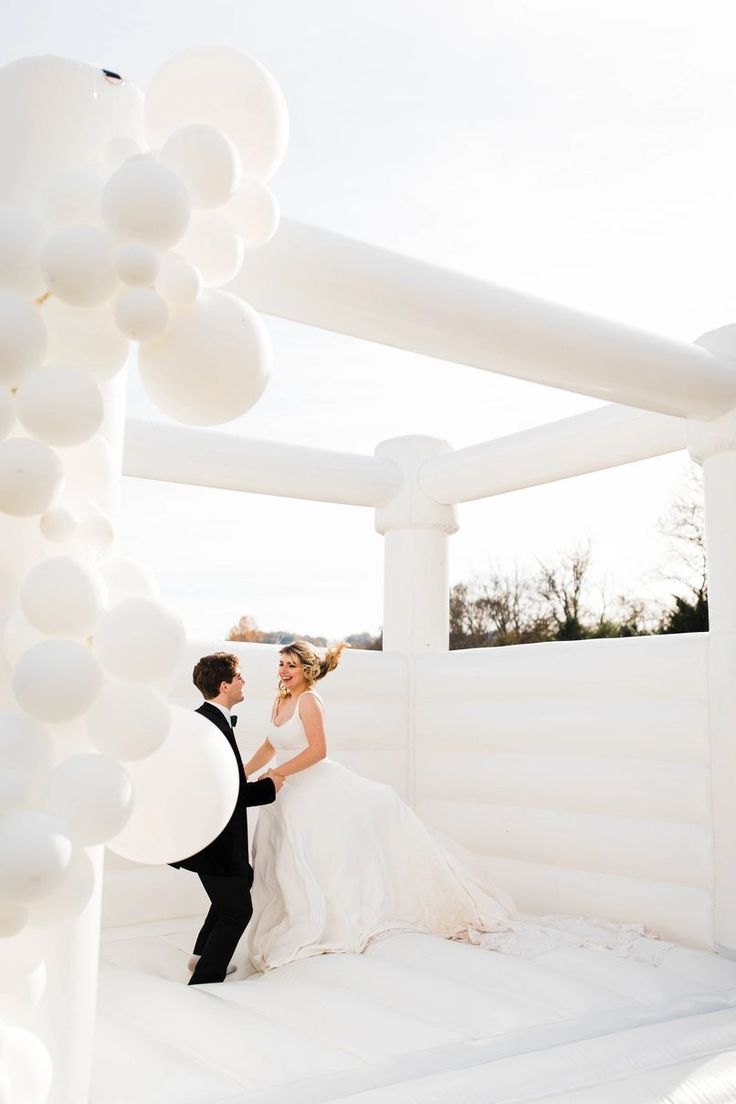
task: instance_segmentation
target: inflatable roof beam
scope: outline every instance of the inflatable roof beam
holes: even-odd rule
[[[499,286],[284,217],[277,235],[266,246],[250,251],[248,263],[228,288],[264,313],[453,362],[668,415],[709,420],[736,405],[736,364],[728,357]]]
[[[399,491],[402,473],[391,461],[368,456],[291,445],[129,419],[126,425],[123,472],[127,476],[239,491],[361,506],[383,506]]]
[[[269,442],[182,427],[173,427],[130,419],[126,424],[124,474],[132,477],[362,506],[384,507],[399,490],[402,475],[396,465],[387,459]],[[447,451],[426,462],[419,471],[420,488],[431,498],[442,504],[460,503],[609,468],[685,449],[687,425],[683,419],[644,412],[614,404],[457,451]]]

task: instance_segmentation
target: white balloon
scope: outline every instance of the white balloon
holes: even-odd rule
[[[50,768],[52,757],[52,744],[47,732],[36,720],[14,711],[2,710],[0,714],[0,761],[4,768],[13,769],[32,777],[40,777]]]
[[[78,536],[81,542],[94,551],[101,552],[105,551],[111,547],[115,539],[115,530],[109,516],[97,510],[88,512],[80,523],[78,530]]]
[[[47,539],[56,543],[65,543],[74,539],[80,521],[73,512],[63,507],[56,507],[43,514],[40,519],[40,527],[43,534]]]
[[[161,146],[170,134],[180,126],[193,122],[209,124],[220,129],[232,140],[240,155],[244,175],[264,182],[272,176],[283,158],[288,140],[288,112],[282,92],[269,72],[250,57],[230,47],[194,47],[173,57],[158,71],[149,87],[145,102],[145,123],[150,145]]]
[[[41,252],[45,236],[44,229],[35,218],[22,208],[3,204],[0,208],[0,288],[11,290],[32,299],[41,295],[45,289],[41,268]]]
[[[136,796],[134,812],[123,831],[107,844],[112,851],[138,862],[157,864],[186,858],[198,852],[216,837],[229,821],[235,806],[239,785],[237,762],[226,739],[215,726],[195,712],[172,706],[173,720],[171,733],[159,750],[147,757],[129,765]]]
[[[113,683],[105,686],[87,716],[88,729],[92,743],[101,752],[119,760],[126,761],[141,759],[155,752],[168,736],[172,720],[171,709],[161,694],[150,686],[130,683]]]
[[[97,227],[85,226],[67,226],[56,231],[47,241],[42,254],[42,267],[48,288],[56,297],[72,305],[85,307],[98,305],[110,299],[118,283],[114,262],[113,244],[109,235]]]
[[[106,146],[104,155],[106,164],[111,168],[116,169],[120,167],[129,157],[140,155],[142,151],[139,143],[129,137],[121,136],[110,140]]]
[[[55,176],[45,191],[42,200],[41,211],[44,222],[51,228],[58,228],[64,226],[87,226],[102,227],[101,197],[105,179],[97,170],[85,168],[66,169]]]
[[[158,337],[165,332],[169,322],[169,309],[164,299],[152,288],[134,288],[123,293],[118,299],[115,305],[115,316],[118,327],[128,338],[138,341],[145,341]]]
[[[95,634],[94,648],[95,654],[106,671],[114,677],[135,682],[153,682],[165,677],[178,663],[185,644],[185,629],[180,617],[159,603],[146,598],[128,598],[102,615]]]
[[[94,435],[103,423],[104,405],[100,389],[88,374],[78,369],[58,364],[50,364],[36,369],[25,376],[19,385],[16,397],[16,414],[26,430],[38,439],[50,445],[69,446],[81,444]]]
[[[0,940],[8,940],[23,930],[28,922],[29,912],[26,906],[15,903],[7,903],[3,902],[0,906]]]
[[[72,844],[62,823],[49,813],[35,810],[23,810],[9,813],[0,818],[0,894],[9,900],[24,903],[39,899],[55,890],[61,883],[71,860]]]
[[[12,611],[8,616],[2,629],[2,652],[9,666],[14,667],[20,658],[33,644],[41,642],[44,638],[27,620],[21,610],[17,609]]]
[[[79,557],[57,556],[44,560],[30,571],[20,588],[20,601],[22,610],[29,623],[40,632],[53,636],[85,637],[93,632],[107,600],[106,589],[102,577],[95,567]]]
[[[191,123],[178,129],[171,134],[162,147],[160,160],[181,178],[189,192],[193,206],[199,208],[212,208],[221,206],[236,190],[241,174],[240,158],[236,148],[223,131],[206,124]]]
[[[179,240],[185,231],[190,217],[191,203],[187,190],[181,180],[165,166],[158,164],[148,156],[128,159],[108,181],[103,193],[102,206],[105,223],[113,233],[122,238],[137,240],[162,248],[169,248]]]
[[[44,513],[51,505],[59,491],[63,480],[63,469],[58,456],[49,446],[33,439],[15,438],[0,442],[0,511],[20,517],[29,517]]]
[[[50,639],[33,646],[21,657],[14,672],[12,684],[14,693],[19,704],[30,715],[42,721],[56,723],[72,720],[86,713],[101,688],[102,677],[98,663],[82,644],[72,640]]]
[[[0,774],[0,814],[22,808],[31,803],[32,798],[35,791],[33,780],[28,776],[19,771],[4,766]]]
[[[13,399],[9,390],[0,383],[0,440],[5,439],[13,428],[15,421],[15,413]]]
[[[43,320],[37,308],[16,292],[3,290],[0,294],[0,383],[14,388],[24,375],[42,364],[46,353],[47,337]]]
[[[59,818],[74,844],[84,846],[98,845],[105,842],[121,830],[132,812],[134,795],[130,776],[121,764],[101,754],[89,753],[72,756],[61,763],[49,775],[46,788],[46,805],[50,812]]]
[[[198,211],[193,213],[188,230],[180,242],[178,247],[181,253],[193,264],[200,273],[204,284],[209,287],[218,287],[229,283],[238,273],[243,264],[244,252],[243,240],[235,229],[219,211]]]
[[[81,848],[73,853],[72,859],[61,884],[53,893],[32,904],[27,921],[31,928],[39,928],[48,927],[77,915],[85,908],[92,896],[95,886],[95,868],[87,853]]]
[[[279,207],[274,195],[265,185],[253,180],[244,180],[240,188],[224,207],[222,212],[241,236],[247,249],[264,245],[275,235],[280,219]]]
[[[42,954],[42,946],[37,933],[26,930],[10,938],[0,940],[0,974],[3,978],[3,984],[0,988],[0,1017],[17,1020],[27,1015],[40,1001],[46,985],[46,969]],[[0,1062],[5,1055],[0,1052]]]
[[[179,308],[190,306],[197,300],[202,291],[203,283],[201,275],[192,263],[177,253],[166,252],[162,255],[160,272],[156,281],[156,289],[170,306]]]
[[[41,307],[48,334],[48,356],[50,360],[71,364],[90,373],[95,378],[102,381],[113,377],[125,365],[129,352],[129,342],[117,327],[111,303],[105,303],[96,307],[74,307],[51,298]]]
[[[114,453],[105,438],[98,434],[82,445],[71,448],[59,448],[58,454],[63,466],[65,479],[62,498],[63,504],[76,510],[88,509],[90,502],[105,505],[115,484],[117,476],[117,467]]]
[[[53,1066],[48,1050],[39,1037],[28,1030],[20,1027],[7,1025],[3,1027],[0,1039],[0,1050],[3,1066],[3,1071],[10,1089],[8,1104],[46,1104],[51,1087]]]
[[[162,338],[142,346],[139,361],[141,379],[150,398],[167,414],[181,422],[197,425],[220,424],[234,419],[254,405],[265,388],[270,370],[271,350],[268,335],[262,320],[246,303],[224,292],[212,291],[206,293],[189,309],[175,317],[170,328]]]
[[[110,607],[113,607],[125,599],[134,597],[156,599],[159,595],[159,588],[155,577],[147,566],[128,558],[114,556],[103,559],[99,566],[107,587]]]
[[[120,280],[128,286],[137,287],[149,287],[155,282],[160,266],[160,258],[158,253],[148,245],[138,242],[132,242],[119,247],[116,256],[116,267]]]

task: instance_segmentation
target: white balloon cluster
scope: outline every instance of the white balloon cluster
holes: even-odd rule
[[[11,445],[0,445],[0,510],[26,499],[26,485],[37,487],[37,499],[50,506],[57,489],[48,448],[80,446],[99,432],[103,411],[100,384],[114,375],[126,361],[129,339],[140,343],[139,365],[144,386],[160,408],[179,421],[201,425],[219,424],[247,411],[262,394],[270,369],[270,345],[261,319],[246,303],[222,290],[240,271],[246,250],[267,243],[279,227],[278,205],[267,184],[283,157],[289,130],[284,98],[270,74],[254,60],[231,48],[192,48],[169,61],[154,78],[143,103],[147,149],[126,136],[111,138],[105,148],[105,163],[65,167],[47,183],[33,212],[18,206],[0,205],[0,441],[11,430],[14,408],[7,389],[14,391],[15,418],[29,435],[42,445],[17,461]],[[19,66],[13,74],[19,96],[36,72]]]
[[[268,378],[270,355],[265,329],[253,309],[222,289],[239,272],[246,250],[266,243],[278,228],[278,207],[266,184],[283,157],[288,130],[284,99],[270,75],[253,60],[229,48],[191,49],[170,61],[155,77],[144,103],[146,146],[123,125],[137,96],[130,93],[122,106],[103,85],[91,87],[88,68],[50,58],[27,59],[0,69],[0,102],[39,125],[23,128],[19,190],[0,163],[0,206],[0,705],[0,775],[0,1018],[19,1019],[41,999],[46,981],[42,930],[82,913],[94,893],[96,874],[91,848],[107,842],[139,861],[164,862],[192,854],[214,838],[230,817],[239,786],[230,751],[202,718],[169,705],[162,689],[181,660],[185,637],[182,621],[159,602],[151,574],[132,561],[109,555],[116,536],[111,511],[119,468],[109,441],[115,397],[110,382],[127,361],[130,339],[140,343],[138,362],[145,388],[162,409],[180,421],[203,425],[230,421],[256,402]],[[3,1030],[0,1100],[45,1101],[51,1078],[51,1059],[40,1038],[18,1026]],[[66,108],[38,100],[39,81],[69,98]],[[32,149],[56,168],[40,186]],[[93,148],[99,155],[76,162],[74,150]],[[203,776],[211,783],[193,815]],[[119,118],[121,133],[104,127]]]

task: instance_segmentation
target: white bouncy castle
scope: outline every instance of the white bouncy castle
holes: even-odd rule
[[[736,332],[729,325],[684,346],[283,218],[268,185],[288,140],[286,104],[270,74],[236,50],[201,48],[173,57],[143,94],[116,74],[59,58],[23,58],[0,71],[0,607],[3,666],[0,674],[0,1100],[4,1104],[238,1104],[546,1101],[551,1104],[680,1104],[736,1101],[736,699]],[[582,947],[551,950],[530,961],[413,932],[378,940],[362,955],[320,955],[259,975],[242,963],[225,984],[186,988],[186,962],[205,901],[195,877],[164,865],[212,840],[230,815],[237,785],[230,754],[192,712],[191,662],[220,641],[188,641],[180,617],[160,603],[149,571],[115,553],[120,475],[369,507],[385,540],[383,652],[349,653],[328,685],[331,755],[368,777],[389,783],[435,828],[464,846],[490,884],[512,894],[521,910],[643,924],[673,944],[657,966]],[[544,644],[449,653],[447,547],[457,504],[685,449],[702,465],[705,484],[711,628],[707,634]],[[609,406],[455,452],[441,439],[408,436],[379,443],[370,457],[207,432],[251,407],[267,385],[271,353],[259,312],[606,400]],[[274,688],[274,647],[237,644],[250,688],[238,737],[256,740]],[[125,365],[177,426],[125,421]]]

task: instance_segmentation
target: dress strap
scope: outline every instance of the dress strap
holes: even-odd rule
[[[322,698],[316,691],[312,690],[307,690],[302,693],[299,697],[297,703],[297,707],[296,712],[299,713],[300,707],[300,703],[303,697],[309,694],[315,697],[316,699],[324,709],[324,703]]]

